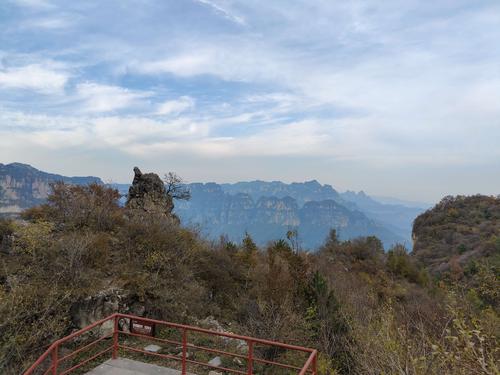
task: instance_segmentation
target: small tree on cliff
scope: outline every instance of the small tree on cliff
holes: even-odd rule
[[[169,172],[165,174],[163,180],[165,184],[166,189],[166,193],[174,199],[181,200],[188,200],[192,197],[189,188],[185,184],[182,178],[174,172]]]

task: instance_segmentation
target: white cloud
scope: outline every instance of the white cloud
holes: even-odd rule
[[[164,102],[158,107],[157,114],[160,115],[176,115],[181,113],[187,110],[194,108],[195,103],[194,99],[188,96],[182,96],[178,98],[179,99]]]
[[[10,1],[20,6],[32,8],[39,8],[43,9],[52,8],[53,6],[50,1],[46,0],[12,0]]]
[[[144,99],[152,95],[151,93],[134,91],[117,86],[104,85],[95,83],[79,83],[76,88],[79,99],[83,101],[83,111],[93,113],[107,112],[134,106],[141,102]]]
[[[47,94],[53,93],[57,93],[62,91],[69,77],[68,73],[50,66],[46,66],[42,64],[32,64],[24,66],[0,69],[0,88],[15,89],[25,89]]]
[[[220,14],[225,18],[237,24],[241,25],[245,25],[246,23],[244,18],[235,14],[217,3],[218,2],[207,0],[195,0],[200,3],[208,6],[212,8],[216,13]]]
[[[191,53],[181,54],[161,60],[143,62],[131,64],[133,69],[141,73],[149,74],[166,73],[173,73],[177,75],[186,77],[187,76],[210,73],[207,69],[207,66],[211,65],[213,59],[212,54],[203,51],[199,51],[196,53]]]
[[[124,152],[128,152],[130,148],[139,145],[144,145],[145,147],[156,142],[167,141],[172,141],[180,144],[189,139],[198,139],[207,136],[208,132],[208,128],[206,124],[198,121],[194,121],[189,118],[174,119],[169,121],[160,121],[144,117],[138,117],[134,116],[128,117],[110,116],[96,118],[92,123],[93,131],[98,138],[110,145],[118,147]]]
[[[59,16],[55,17],[49,17],[30,19],[20,25],[20,27],[29,28],[52,30],[65,29],[74,25],[76,20],[73,18],[77,16],[70,17],[66,17]]]
[[[186,40],[182,46],[171,50],[167,55],[160,53],[134,60],[127,64],[127,68],[136,73],[140,73],[154,76],[159,74],[168,73],[181,77],[191,77],[203,75],[212,75],[226,81],[247,82],[254,84],[262,83],[284,85],[288,86],[296,80],[298,73],[304,74],[310,66],[302,58],[296,57],[284,51],[279,47],[261,40],[242,40],[230,38],[216,41],[209,40],[204,43],[199,41]]]
[[[168,119],[118,115],[112,116],[57,116],[25,114],[21,112],[11,113],[0,111],[0,156],[10,160],[10,155],[40,153],[68,153],[73,155],[75,149],[94,155],[114,153],[136,164],[154,160],[177,160],[185,158],[198,165],[195,169],[200,173],[201,166],[228,179],[228,174],[210,169],[222,160],[246,160],[245,168],[255,166],[254,160],[279,160],[284,172],[293,160],[307,160],[314,157],[328,165],[329,160],[349,165],[358,164],[375,171],[413,168],[462,168],[466,165],[481,165],[487,160],[499,160],[500,153],[493,138],[488,145],[483,144],[481,154],[471,145],[455,153],[438,145],[428,145],[426,153],[401,145],[399,150],[381,138],[380,129],[386,129],[381,133],[391,133],[394,128],[392,123],[385,127],[386,118],[374,116],[338,119],[334,122],[329,119],[311,119],[272,124],[255,130],[252,134],[224,135],[219,132],[220,127],[254,126],[255,120],[259,113],[244,112],[240,118],[223,118],[208,112],[202,121],[193,114]],[[447,135],[453,143],[464,136],[453,132]],[[314,164],[308,171],[312,177],[321,171]],[[299,170],[295,176],[300,179],[304,171]],[[265,169],[271,178],[275,172]],[[256,176],[242,174],[243,178],[251,178]],[[195,174],[192,178],[197,181],[200,176]]]
[[[37,44],[42,52],[31,51],[32,57],[20,52],[14,58],[0,51],[0,90],[0,113],[5,108],[40,114],[0,123],[0,131],[13,133],[16,126],[44,147],[80,144],[82,148],[97,147],[140,156],[172,155],[173,150],[199,157],[192,166],[210,156],[237,158],[239,154],[249,159],[264,156],[271,162],[282,157],[315,156],[324,160],[355,160],[361,168],[347,171],[364,179],[363,169],[384,170],[398,188],[407,189],[407,182],[391,176],[394,165],[409,171],[423,166],[463,166],[464,180],[472,175],[467,163],[474,162],[486,164],[499,159],[500,77],[499,69],[500,7],[493,1],[470,6],[460,2],[425,3],[417,0],[340,2],[336,1],[270,1],[194,0],[179,8],[157,0],[139,8],[107,6],[95,1],[67,3],[51,9],[48,0],[17,0],[36,9],[22,10],[19,18],[6,23],[13,47],[17,41],[22,52]],[[76,90],[66,90],[67,95],[36,97],[11,92],[14,87],[49,93],[60,93],[74,85]],[[287,165],[270,162],[263,165],[262,173],[269,175],[285,170]],[[113,82],[134,82],[136,89],[92,83],[97,78]],[[17,25],[47,29],[67,28],[67,33],[35,33]],[[38,55],[66,61],[71,68],[42,63]],[[71,14],[81,15],[76,24],[71,27]],[[158,21],[158,14],[169,15],[169,22]],[[221,169],[220,173],[234,176],[237,172]],[[1,61],[15,64],[2,69]],[[309,172],[305,167],[296,174]],[[72,79],[68,86],[69,71]]]
[[[202,139],[209,136],[210,126],[209,122],[196,121],[188,117],[182,118],[177,118],[166,121],[140,116],[108,116],[104,115],[98,116],[54,116],[16,112],[0,111],[0,133],[10,134],[18,139],[23,139],[50,148],[67,147],[91,145],[95,148],[109,147],[111,146],[123,152],[129,152],[130,148],[140,145],[152,144],[157,142],[172,141],[180,145],[190,140]]]

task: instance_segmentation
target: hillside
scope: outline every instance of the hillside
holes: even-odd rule
[[[88,186],[55,184],[46,203],[24,212],[22,221],[0,219],[0,374],[20,374],[51,342],[115,311],[195,325],[216,321],[219,328],[253,336],[313,347],[320,351],[318,375],[369,374],[456,375],[497,374],[499,370],[498,298],[489,273],[477,278],[479,284],[470,288],[459,279],[453,283],[431,278],[417,260],[399,245],[385,253],[380,240],[372,236],[343,241],[332,231],[316,253],[304,252],[297,248],[293,238],[282,238],[259,247],[249,235],[240,242],[204,240],[197,232],[182,226],[172,213],[172,199],[156,174],[143,174],[137,169],[125,206],[119,204],[120,192],[103,185],[93,184]],[[257,345],[254,355],[269,360],[300,360],[280,351],[270,351]],[[282,373],[260,363],[254,373],[272,375]],[[314,224],[323,219],[314,206],[308,219]],[[231,362],[227,365],[238,371],[245,371],[244,363]],[[259,207],[259,215],[267,216],[266,203]],[[206,360],[194,351],[189,356],[196,360]],[[287,213],[284,217],[292,222],[295,218]],[[203,346],[211,344],[203,337]]]
[[[434,271],[440,272],[449,270],[453,265],[463,267],[476,259],[483,259],[489,257],[499,256],[500,252],[500,197],[475,195],[469,196],[446,197],[437,205],[416,218],[413,230],[414,245],[413,250],[414,255],[424,264]]]
[[[70,177],[43,172],[29,165],[20,163],[0,164],[0,215],[9,215],[16,214],[25,209],[45,202],[50,191],[50,184],[54,182],[61,181],[69,184],[82,185],[93,183],[103,183],[98,177]]]

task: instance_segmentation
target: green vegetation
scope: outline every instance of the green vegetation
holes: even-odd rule
[[[445,272],[462,272],[461,268],[471,260],[497,257],[500,252],[500,198],[478,195],[469,197],[461,196],[443,198],[439,204],[419,216],[415,221],[413,229],[414,242],[414,256],[434,271]]]
[[[385,254],[380,241],[375,236],[341,242],[333,230],[317,254],[301,252],[294,233],[259,249],[248,234],[239,245],[223,239],[214,243],[203,239],[196,231],[181,227],[175,217],[138,215],[118,205],[119,193],[102,185],[76,186],[56,184],[46,205],[36,207],[25,212],[23,221],[0,221],[0,373],[16,374],[32,362],[50,342],[71,332],[77,325],[79,311],[89,298],[112,288],[123,293],[119,308],[166,320],[197,324],[210,315],[234,332],[313,347],[320,351],[319,374],[499,374],[499,318],[498,227],[491,223],[498,219],[498,200],[478,205],[474,224],[466,223],[460,208],[448,207],[436,219],[431,210],[416,221],[416,233],[426,232],[425,242],[420,242],[414,256],[398,245]],[[481,247],[488,257],[471,257],[471,262],[460,265],[461,272],[450,277],[426,270],[438,243],[441,257]],[[441,246],[442,230],[454,224],[464,227],[459,237]],[[264,358],[297,361],[286,353],[263,348],[256,354]]]

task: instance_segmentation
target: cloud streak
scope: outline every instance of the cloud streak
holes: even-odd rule
[[[220,14],[225,18],[237,24],[241,25],[245,25],[246,23],[243,17],[236,15],[214,1],[204,0],[195,0],[199,3],[207,6],[213,9],[216,13]]]

